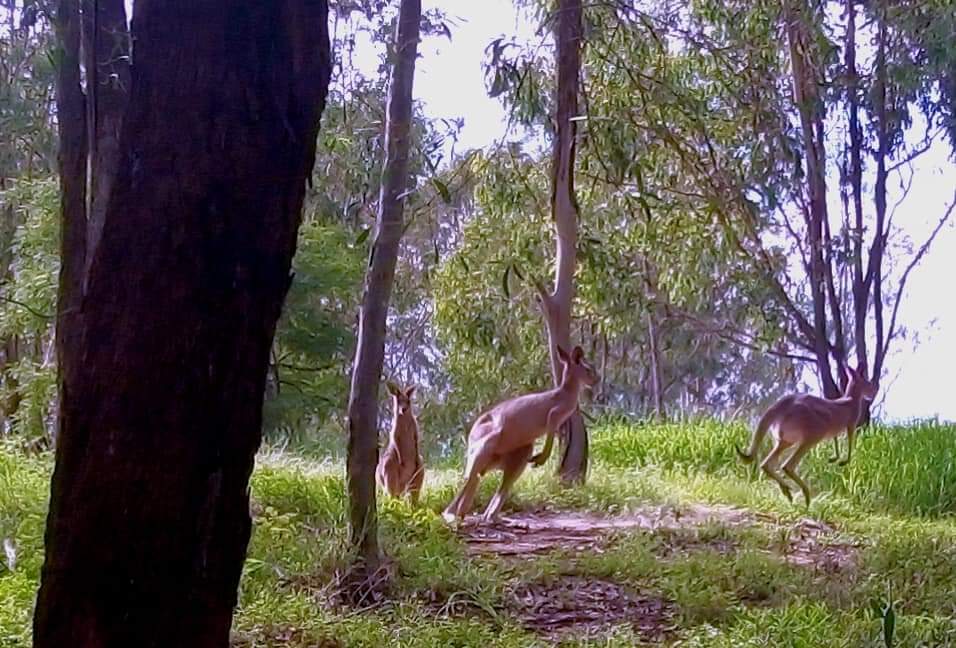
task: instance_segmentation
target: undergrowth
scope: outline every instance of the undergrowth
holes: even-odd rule
[[[573,576],[612,582],[666,600],[676,611],[665,643],[676,646],[885,646],[882,617],[890,609],[895,620],[894,646],[956,646],[956,428],[931,424],[873,429],[860,435],[851,465],[841,469],[826,461],[833,448],[818,448],[802,465],[816,497],[810,509],[785,501],[776,486],[736,460],[733,444],[746,445],[750,431],[742,426],[705,421],[679,424],[605,424],[592,430],[592,464],[587,485],[571,490],[559,486],[549,469],[529,470],[518,484],[510,509],[583,509],[611,515],[663,503],[682,507],[699,502],[745,507],[774,523],[727,528],[719,524],[689,532],[636,530],[618,533],[601,551],[548,553],[521,560],[470,557],[462,540],[437,516],[459,485],[458,467],[429,471],[420,509],[390,498],[380,502],[382,543],[395,569],[390,594],[365,611],[339,605],[334,590],[335,575],[346,561],[346,499],[341,464],[304,459],[288,451],[263,451],[252,480],[254,531],[241,585],[233,643],[247,648],[273,646],[481,646],[522,647],[549,643],[523,626],[512,608],[512,592],[517,584],[553,581]],[[12,648],[30,645],[30,619],[42,557],[42,535],[51,460],[4,447],[0,449],[0,540],[8,539],[17,556],[12,571],[0,553],[0,646]],[[854,567],[833,573],[784,559],[791,533],[807,518],[824,523],[856,549]],[[642,638],[628,627],[616,626],[598,636],[569,639],[567,645],[632,646]],[[489,477],[480,492],[478,506],[488,501],[497,480]]]

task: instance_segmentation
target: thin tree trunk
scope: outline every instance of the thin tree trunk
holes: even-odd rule
[[[863,238],[864,234],[862,174],[863,168],[863,136],[859,118],[859,77],[856,65],[856,7],[853,0],[847,0],[847,18],[846,50],[845,63],[848,77],[850,153],[851,165],[850,177],[852,189],[854,215],[853,256],[853,286],[854,342],[857,366],[866,376],[868,372],[868,363],[866,321],[869,302],[869,293],[864,272],[863,255]],[[858,426],[865,427],[870,423],[870,403],[864,401]]]
[[[19,361],[19,342],[17,334],[11,334],[0,340],[0,387],[4,388],[6,395],[0,403],[0,430],[1,436],[7,421],[18,411],[22,398],[19,382],[11,368]],[[5,291],[7,283],[13,279],[13,242],[18,225],[17,211],[10,205],[6,205],[0,212],[0,216],[3,220],[0,224],[0,291]],[[0,177],[0,190],[4,187]]]
[[[396,38],[395,56],[389,90],[385,135],[387,152],[380,195],[377,231],[372,247],[359,321],[358,339],[352,374],[348,418],[349,432],[347,470],[350,511],[351,541],[361,568],[374,571],[380,561],[377,530],[375,472],[378,459],[378,395],[383,366],[387,315],[403,227],[404,196],[409,185],[408,163],[414,74],[421,17],[421,0],[402,0]]]
[[[92,256],[86,294],[80,293],[86,236],[83,206],[85,129],[79,84],[76,1],[60,0],[57,23],[63,50],[59,73],[64,255],[59,308],[60,402],[59,432],[45,540],[45,558],[34,620],[34,647],[226,647],[251,525],[248,508],[248,482],[261,433],[262,397],[272,337],[288,285],[306,180],[312,169],[317,131],[331,69],[325,2],[318,0],[224,0],[215,4],[181,0],[139,4],[132,28],[137,56],[102,236]]]
[[[858,367],[865,371],[868,364],[866,329],[866,317],[868,308],[869,292],[865,284],[863,257],[863,238],[864,234],[863,215],[862,165],[863,136],[859,118],[859,77],[856,65],[856,0],[847,0],[846,66],[848,79],[850,154],[851,167],[850,178],[852,189],[854,224],[852,241],[853,249],[854,344]]]
[[[610,381],[608,376],[609,362],[609,343],[607,333],[602,327],[600,336],[601,346],[601,376],[602,380],[600,386],[600,397],[599,402],[603,405],[608,405],[608,390],[607,386]]]
[[[576,122],[572,119],[577,116],[578,104],[582,23],[582,8],[580,0],[559,0],[556,19],[557,101],[552,167],[552,214],[555,228],[557,252],[554,287],[550,294],[540,293],[547,326],[553,378],[555,386],[561,382],[561,366],[556,347],[570,348],[570,332],[571,310],[574,294],[574,277],[576,262],[578,207],[574,191],[574,167],[576,143]],[[560,436],[561,459],[557,473],[564,483],[579,483],[585,481],[588,462],[588,437],[583,418],[578,410],[565,423]]]
[[[649,299],[645,316],[647,328],[652,400],[655,416],[661,420],[665,418],[663,399],[663,383],[656,318],[657,305],[655,285],[656,281],[652,275],[651,267],[645,256],[641,260],[646,292]],[[651,214],[649,209],[645,207],[645,216],[649,225],[651,220]]]
[[[829,360],[830,344],[827,332],[826,267],[823,249],[824,241],[824,224],[828,218],[826,198],[826,157],[824,141],[822,106],[815,74],[816,61],[811,51],[812,45],[807,23],[810,10],[802,0],[792,0],[790,10],[787,15],[787,29],[793,80],[794,99],[800,115],[801,129],[805,151],[809,205],[805,212],[810,260],[810,282],[813,311],[813,338],[810,342],[814,350],[818,373],[825,395],[830,398],[838,396],[840,391],[833,379]]]
[[[880,2],[878,25],[878,44],[876,62],[876,100],[877,144],[876,161],[877,165],[874,192],[874,199],[876,210],[876,222],[870,252],[870,275],[872,283],[875,338],[873,376],[878,378],[882,371],[885,349],[884,317],[882,289],[883,269],[882,265],[885,247],[886,233],[887,192],[886,187],[887,177],[886,160],[889,148],[888,118],[887,113],[886,26],[885,7]]]
[[[654,313],[649,309],[646,315],[648,333],[651,374],[652,394],[652,402],[656,418],[663,420],[665,417],[665,413],[663,401],[663,393],[661,373],[661,367],[658,344],[658,336]]]
[[[886,28],[885,6],[881,3],[879,9],[876,64],[875,97],[877,133],[876,174],[874,189],[874,200],[876,211],[876,220],[872,242],[870,246],[868,268],[863,290],[866,295],[872,286],[874,326],[874,356],[872,377],[878,379],[882,372],[886,350],[884,325],[883,282],[883,262],[886,239],[888,234],[886,225],[887,207],[887,176],[886,159],[889,153],[889,141],[887,109]],[[871,402],[864,401],[858,423],[861,427],[869,425],[871,418]]]

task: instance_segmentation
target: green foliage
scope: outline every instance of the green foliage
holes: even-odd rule
[[[59,263],[59,202],[58,185],[54,177],[41,180],[18,180],[0,195],[0,215],[7,219],[9,238],[2,241],[3,274],[0,278],[0,340],[5,348],[1,370],[0,399],[4,404],[3,414],[10,429],[28,443],[37,443],[46,437],[55,391],[55,357],[53,345],[53,330]]]
[[[42,552],[43,532],[46,514],[51,463],[50,457],[25,456],[18,448],[0,438],[0,645],[12,648],[25,648],[30,645],[30,623],[43,556]],[[14,569],[10,571],[3,547],[5,539],[13,547],[16,557]]]
[[[546,179],[541,172],[541,167],[528,158],[515,159],[512,165],[501,159],[489,161],[479,158],[473,163],[487,171],[487,180],[476,188],[477,213],[463,228],[463,245],[443,262],[434,278],[435,322],[444,354],[444,363],[452,384],[446,407],[471,415],[514,391],[542,388],[550,384],[546,340],[542,321],[528,283],[533,276],[543,279],[550,262],[550,221],[528,196],[545,196]],[[523,183],[516,183],[516,177],[523,177]],[[532,185],[539,190],[524,190]]]
[[[56,303],[57,274],[59,267],[59,188],[55,177],[38,180],[21,180],[11,184],[10,188],[0,193],[0,210],[12,226],[12,235],[3,254],[9,268],[3,294],[6,299],[0,312],[0,335],[18,334],[38,338],[48,333]]]
[[[292,437],[301,444],[314,439],[314,430],[323,425],[333,414],[344,411],[347,395],[347,368],[354,340],[352,323],[357,307],[367,246],[353,243],[350,231],[342,225],[307,222],[300,228],[298,248],[293,264],[295,274],[278,327],[273,357],[269,397],[265,402],[264,418],[267,439],[274,442],[283,437]]]
[[[649,335],[645,318],[649,309],[656,312],[666,403],[686,401],[708,413],[755,404],[792,380],[791,364],[743,351],[723,335],[724,321],[759,328],[764,297],[760,283],[722,247],[719,228],[692,211],[649,216],[624,190],[590,182],[580,194],[581,216],[576,283],[574,337],[607,374],[597,405],[641,412],[649,410],[650,380],[646,353]],[[472,414],[503,396],[550,384],[546,337],[532,282],[548,283],[554,259],[553,233],[547,200],[550,194],[546,162],[515,147],[471,160],[475,182],[473,212],[462,229],[461,245],[444,259],[434,281],[435,323],[452,387],[444,405],[447,411]],[[721,322],[713,329],[699,330],[691,321],[712,318]],[[455,428],[466,421],[449,415],[448,421]]]
[[[52,111],[55,77],[53,33],[48,17],[52,12],[52,7],[46,7],[46,0],[31,0],[27,2],[7,4],[0,11],[0,114],[0,189],[8,178],[43,176],[55,170],[56,138]],[[13,13],[18,3],[21,8]]]

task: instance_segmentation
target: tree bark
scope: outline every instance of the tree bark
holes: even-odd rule
[[[56,101],[59,142],[58,162],[60,183],[61,216],[60,266],[56,329],[56,338],[59,391],[65,390],[62,380],[69,367],[70,355],[66,350],[76,346],[69,341],[80,328],[72,324],[79,312],[86,245],[86,208],[87,138],[86,101],[81,87],[80,64],[80,48],[81,32],[78,0],[59,0],[56,16],[56,30],[59,43],[60,60],[57,69]]]
[[[582,8],[580,0],[558,0],[556,23],[557,94],[552,167],[552,190],[551,203],[556,239],[557,254],[554,286],[551,294],[541,294],[548,333],[550,354],[554,384],[561,384],[561,364],[556,347],[570,348],[570,331],[571,311],[574,293],[578,215],[578,207],[574,190],[574,170],[576,143],[576,120],[578,105],[582,24]],[[583,418],[577,410],[563,426],[560,438],[561,459],[557,473],[564,483],[579,483],[585,481],[588,462],[588,437]]]
[[[868,308],[869,290],[865,287],[863,256],[863,235],[864,237],[862,174],[863,136],[859,116],[859,76],[856,65],[856,0],[847,0],[847,26],[845,62],[848,80],[849,127],[850,143],[850,179],[852,192],[854,221],[853,232],[853,287],[854,309],[854,345],[858,367],[866,369],[868,362],[866,331],[866,319]]]
[[[120,136],[130,84],[130,51],[126,12],[123,0],[82,0],[82,46],[86,79],[88,143],[89,141],[88,184],[90,190],[87,207],[87,259],[84,268],[84,280],[102,234],[106,211],[120,152]]]
[[[58,325],[60,419],[41,581],[34,620],[35,647],[226,647],[240,574],[249,538],[248,481],[260,441],[262,398],[270,346],[290,275],[305,185],[314,160],[316,136],[331,67],[324,0],[225,0],[215,3],[176,0],[138,5],[132,27],[136,58],[99,245],[91,250],[86,294],[80,290],[86,247],[84,121],[79,81],[77,0],[60,0],[57,24],[63,47],[58,83],[63,195],[63,260]]]
[[[642,257],[641,262],[646,293],[648,298],[645,315],[647,328],[652,403],[656,419],[663,420],[666,415],[663,398],[664,387],[663,383],[659,344],[659,335],[657,323],[656,281],[646,257]],[[645,217],[649,226],[652,218],[649,208],[645,207]]]
[[[650,308],[646,314],[650,361],[651,375],[652,401],[655,415],[657,419],[663,420],[666,415],[664,407],[660,357],[658,345],[658,333],[654,314]]]
[[[879,6],[878,31],[878,42],[876,59],[875,102],[877,132],[876,171],[874,198],[876,213],[875,229],[869,253],[870,269],[869,274],[872,284],[875,335],[874,344],[874,353],[873,376],[878,378],[882,373],[885,351],[885,337],[882,287],[883,273],[882,265],[886,241],[887,191],[886,186],[888,174],[886,166],[886,159],[889,153],[889,140],[887,106],[887,78],[886,49],[887,29],[884,3],[880,2]]]
[[[824,393],[829,398],[835,398],[841,393],[833,379],[829,356],[831,347],[827,329],[827,301],[826,292],[828,267],[824,255],[824,231],[828,216],[826,197],[826,168],[825,135],[823,127],[823,105],[820,99],[815,71],[816,67],[806,15],[810,10],[802,0],[792,0],[787,16],[787,32],[792,70],[794,99],[799,113],[807,167],[806,172],[809,204],[805,211],[807,231],[807,247],[810,258],[809,277],[813,310],[813,338],[809,341],[814,351],[818,373]]]
[[[848,81],[848,90],[850,150],[850,178],[853,201],[854,229],[853,242],[853,278],[854,347],[858,369],[867,375],[868,371],[868,359],[866,331],[866,321],[869,304],[869,293],[864,272],[863,255],[863,239],[864,235],[862,174],[863,170],[863,136],[859,116],[859,76],[856,64],[856,7],[853,0],[847,0],[847,26],[845,63]],[[868,426],[871,416],[870,402],[863,402],[860,419],[856,424],[861,427]]]
[[[377,531],[375,471],[378,460],[378,395],[384,361],[386,321],[404,222],[404,197],[409,185],[408,165],[414,74],[421,18],[421,0],[402,0],[396,38],[395,56],[389,90],[385,135],[387,150],[380,195],[377,230],[371,251],[359,321],[358,342],[353,366],[348,414],[349,439],[348,443],[347,476],[350,505],[351,544],[357,553],[358,566],[373,571],[380,561]]]

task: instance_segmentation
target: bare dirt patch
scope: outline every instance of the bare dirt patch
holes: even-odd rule
[[[705,550],[729,555],[738,549],[732,532],[734,528],[760,526],[778,536],[782,541],[766,549],[792,565],[813,570],[823,576],[851,572],[858,564],[859,551],[865,544],[859,540],[843,536],[826,523],[808,517],[792,523],[741,508],[698,504],[685,507],[663,506],[646,506],[617,515],[605,515],[584,511],[542,509],[516,512],[489,524],[473,516],[457,529],[470,555],[512,559],[530,558],[556,552],[572,555],[601,553],[622,533],[645,532],[654,535],[660,542],[655,552],[664,558]],[[713,532],[725,528],[727,533]]]
[[[841,541],[833,528],[822,522],[808,518],[804,518],[791,527],[786,527],[788,542],[783,554],[784,559],[791,564],[806,567],[825,574],[831,574],[856,568],[859,550],[865,545],[861,541]]]
[[[399,565],[386,557],[376,569],[370,570],[359,564],[343,565],[330,574],[324,571],[279,576],[279,581],[282,586],[307,594],[325,606],[350,612],[363,611],[370,611],[389,604],[396,599],[397,593],[395,585]]]
[[[510,595],[510,606],[517,619],[528,629],[548,639],[556,641],[573,636],[577,640],[603,634],[618,626],[628,626],[645,641],[661,641],[676,628],[674,620],[676,609],[671,603],[651,594],[630,590],[618,584],[608,581],[568,576],[547,582],[521,583],[514,587]]]
[[[729,534],[714,534],[699,528],[691,528],[689,529],[674,529],[658,530],[653,537],[658,541],[653,552],[661,558],[668,559],[684,557],[697,552],[708,551],[723,555],[729,555],[735,553],[738,548],[738,541]]]
[[[300,629],[287,625],[270,625],[258,627],[247,632],[233,634],[230,641],[230,648],[255,648],[261,646],[274,646],[278,645],[299,648],[344,648],[344,644],[335,639],[326,637],[317,639],[309,637]]]
[[[647,506],[614,516],[604,516],[589,512],[545,510],[519,512],[488,524],[480,522],[478,518],[469,518],[459,529],[471,555],[495,555],[505,557],[529,557],[557,551],[576,553],[601,551],[616,534],[625,531],[685,530],[712,524],[735,526],[753,524],[754,515],[742,509],[722,506],[693,505],[683,508],[668,506]]]

